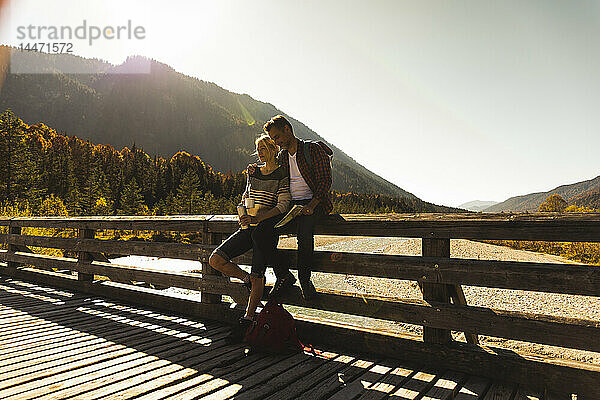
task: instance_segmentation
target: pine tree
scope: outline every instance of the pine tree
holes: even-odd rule
[[[121,207],[118,213],[121,215],[140,215],[148,213],[148,207],[144,204],[142,195],[141,190],[138,185],[135,179],[132,178],[124,187],[123,192],[121,198]]]
[[[25,124],[9,109],[0,115],[0,198],[10,203],[17,199],[25,197],[24,193],[27,187],[26,183],[27,173],[25,162],[27,159],[27,149],[24,140],[24,134]]]
[[[198,212],[202,198],[201,183],[196,173],[191,168],[186,171],[181,180],[181,182],[177,190],[177,195],[175,200],[179,214],[193,214]]]
[[[70,190],[65,201],[65,204],[68,210],[69,215],[75,216],[79,216],[83,214],[83,209],[81,205],[81,195],[79,191],[75,188]]]
[[[104,173],[99,166],[96,166],[89,175],[82,192],[81,203],[84,213],[88,215],[96,214],[97,210],[102,210],[102,215],[105,215],[110,212],[110,207],[112,207],[112,201],[110,201],[110,191],[108,182]],[[99,205],[98,200],[102,198],[103,199]]]
[[[27,199],[36,213],[42,205],[43,201],[47,196],[47,187],[48,177],[45,165],[46,157],[45,150],[45,142],[39,135],[29,133],[25,135],[26,151],[25,157],[23,160],[23,167],[26,172],[24,179],[25,188],[22,197]]]

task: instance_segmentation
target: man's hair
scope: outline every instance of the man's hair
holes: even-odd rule
[[[293,129],[291,123],[282,115],[276,115],[266,122],[263,128],[266,133],[267,131],[267,133],[274,127],[279,130],[283,132],[285,126],[287,125],[289,128],[291,133],[293,134]]]

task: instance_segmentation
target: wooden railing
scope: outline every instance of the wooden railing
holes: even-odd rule
[[[600,242],[600,214],[419,214],[415,215],[349,215],[329,217],[317,226],[317,234],[422,238],[422,256],[412,256],[316,251],[313,269],[317,272],[418,281],[423,294],[423,299],[388,298],[321,289],[315,301],[308,304],[302,300],[297,290],[283,299],[285,304],[383,320],[404,322],[423,326],[422,338],[322,321],[316,318],[300,317],[299,328],[305,340],[317,344],[349,347],[356,350],[400,358],[413,363],[463,371],[519,383],[559,393],[576,393],[591,399],[600,398],[600,366],[570,361],[550,359],[477,345],[478,334],[600,353],[600,321],[596,321],[523,312],[496,310],[466,305],[461,285],[548,292],[575,295],[600,296],[600,267],[576,264],[558,264],[480,260],[450,258],[450,239],[566,241],[577,242]],[[213,248],[238,227],[235,216],[174,216],[165,217],[6,218],[0,220],[0,242],[7,243],[7,251],[0,252],[0,260],[6,263],[0,271],[8,276],[61,286],[194,316],[232,322],[240,316],[241,308],[224,302],[224,294],[243,306],[248,293],[242,285],[221,276],[206,263]],[[104,254],[138,255],[193,260],[202,262],[202,273],[178,273],[112,264]],[[202,244],[191,244],[137,241],[102,240],[95,238],[96,230],[114,230],[201,232]],[[203,293],[199,302],[135,286],[133,282],[146,282],[160,288],[173,287],[196,290]],[[23,234],[23,228],[43,228],[74,229],[79,233],[71,238]],[[57,257],[32,253],[31,247],[63,249],[77,254],[77,258]],[[465,332],[468,343],[454,342],[449,334],[452,330]],[[280,250],[293,267],[293,250]],[[241,263],[249,263],[249,254],[236,259]],[[75,271],[77,275],[64,275],[55,270]],[[113,282],[94,278],[107,277]]]

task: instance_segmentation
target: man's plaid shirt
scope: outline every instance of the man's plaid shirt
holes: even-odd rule
[[[310,149],[310,154],[312,165],[308,166],[304,152],[304,142],[298,139],[296,160],[302,176],[313,193],[313,197],[320,200],[317,207],[324,211],[324,214],[328,214],[332,211],[333,207],[330,196],[330,190],[332,181],[330,157],[320,145],[312,142],[308,142]],[[289,160],[287,150],[283,150],[278,154],[277,158],[281,165],[285,167],[289,174]]]

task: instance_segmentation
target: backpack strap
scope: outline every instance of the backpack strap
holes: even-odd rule
[[[312,159],[310,156],[310,144],[314,144],[319,147],[326,153],[329,158],[330,162],[333,157],[333,152],[324,142],[320,141],[307,141],[301,140],[303,144],[303,150],[305,161],[312,170],[313,164]]]
[[[312,171],[312,160],[310,156],[310,142],[308,141],[303,141],[303,147],[304,151],[303,151],[306,163]]]

